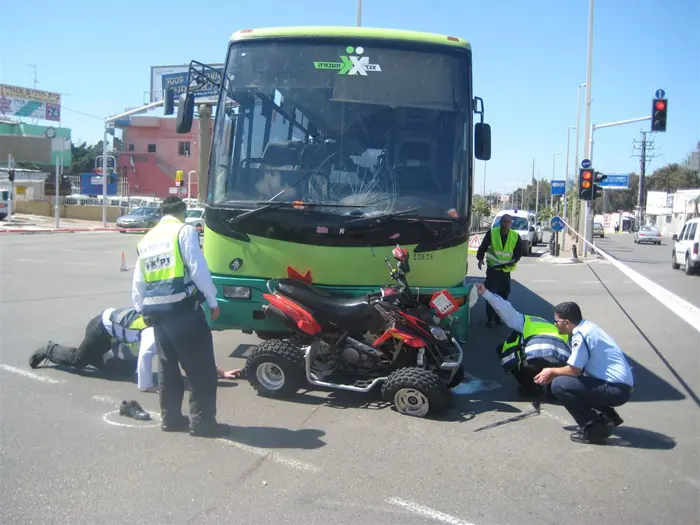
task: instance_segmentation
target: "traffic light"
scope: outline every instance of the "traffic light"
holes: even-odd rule
[[[592,196],[593,192],[592,190],[594,177],[594,172],[592,168],[587,169],[580,169],[579,176],[579,200],[592,200]]]
[[[8,171],[8,177],[10,182],[14,182],[15,180],[15,170],[12,168],[11,167]]]
[[[603,194],[603,190],[599,183],[607,179],[607,175],[601,173],[596,171],[595,174],[593,184],[593,188],[592,201]]]
[[[664,98],[653,98],[652,115],[652,119],[651,132],[665,132],[667,123],[667,110],[668,100]]]

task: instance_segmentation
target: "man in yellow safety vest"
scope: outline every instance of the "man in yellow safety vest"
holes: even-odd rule
[[[521,242],[519,234],[511,229],[512,217],[505,213],[500,219],[499,223],[492,228],[485,236],[477,252],[478,268],[482,269],[484,256],[487,260],[487,265],[485,285],[486,289],[498,295],[504,299],[508,299],[511,288],[511,275],[522,255]],[[496,324],[502,324],[501,319],[488,302],[486,306],[487,320],[486,326],[491,327],[495,317]]]
[[[515,310],[509,302],[487,290],[483,284],[479,283],[475,286],[479,294],[493,307],[496,312],[513,331],[507,340],[497,347],[502,370],[507,374],[513,375],[520,385],[521,393],[527,396],[542,394],[549,395],[549,389],[534,382],[534,378],[544,369],[564,366],[571,355],[569,335],[560,333],[555,324],[538,316],[525,315]]]

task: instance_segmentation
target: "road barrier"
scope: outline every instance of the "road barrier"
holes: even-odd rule
[[[642,288],[658,301],[687,323],[697,331],[700,332],[700,309],[687,301],[667,290],[651,280],[619,261],[599,247],[589,242],[565,221],[563,221],[573,234],[579,238],[598,254],[608,261]]]

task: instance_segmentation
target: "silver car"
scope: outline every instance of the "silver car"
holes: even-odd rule
[[[654,227],[650,226],[642,226],[639,230],[635,231],[634,236],[634,242],[639,244],[644,243],[651,243],[659,245],[661,244],[662,237],[658,230]]]
[[[593,225],[593,237],[598,236],[599,236],[604,239],[604,228],[601,222],[594,222]]]

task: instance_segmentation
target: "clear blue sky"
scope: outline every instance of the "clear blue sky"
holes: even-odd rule
[[[191,58],[210,63],[223,62],[228,37],[239,28],[281,25],[355,25],[356,0],[220,0],[96,0],[6,1],[3,7],[3,41],[0,51],[0,82],[32,87],[34,72],[27,64],[38,65],[38,88],[63,93],[63,125],[72,128],[74,141],[96,142],[101,139],[102,122],[68,109],[102,117],[142,104],[150,85],[150,66],[187,63]],[[567,127],[576,124],[577,86],[586,80],[588,0],[363,0],[363,25],[426,31],[457,35],[470,41],[474,50],[474,93],[485,100],[486,117],[493,131],[493,156],[487,167],[487,191],[508,191],[529,180],[533,160],[542,177],[551,178],[553,156],[556,152],[556,179],[564,178]],[[669,98],[668,132],[654,135],[657,157],[650,162],[648,170],[682,160],[695,148],[700,136],[700,0],[597,0],[595,7],[592,121],[599,124],[649,115],[654,91],[662,87]],[[633,141],[649,128],[649,121],[597,131],[594,149],[594,167],[608,173],[625,173],[639,170],[639,160],[631,157]],[[476,189],[482,192],[484,163],[477,161]],[[574,131],[572,135],[570,164],[573,170]],[[162,116],[162,109],[150,113]]]

